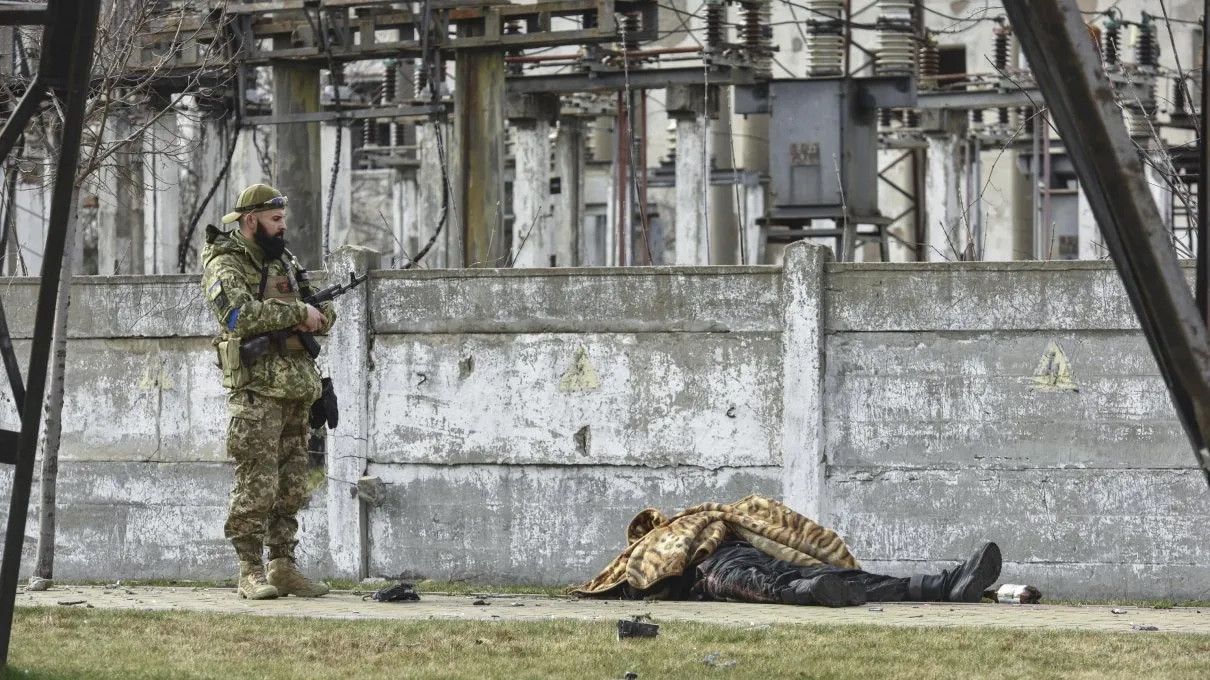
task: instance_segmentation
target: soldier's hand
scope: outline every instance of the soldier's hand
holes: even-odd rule
[[[294,330],[305,332],[316,332],[320,330],[326,322],[326,318],[321,310],[312,305],[307,304],[307,319],[295,327]]]

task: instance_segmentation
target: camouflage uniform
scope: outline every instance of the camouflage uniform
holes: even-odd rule
[[[224,371],[224,386],[228,388],[229,419],[226,454],[237,462],[224,535],[232,542],[242,564],[262,565],[264,546],[268,545],[270,561],[288,557],[292,565],[298,525],[296,516],[306,497],[306,475],[308,467],[308,422],[311,405],[321,394],[321,381],[314,362],[302,347],[296,333],[288,332],[285,348],[272,340],[267,351],[250,366],[231,367],[231,358],[238,356],[238,343],[273,331],[289,330],[307,319],[307,310],[297,285],[298,262],[290,255],[265,263],[264,251],[237,229],[226,233],[209,226],[202,256],[204,267],[203,286],[210,308],[223,329],[215,341]],[[318,333],[326,333],[336,318],[331,302],[318,305],[327,321]]]

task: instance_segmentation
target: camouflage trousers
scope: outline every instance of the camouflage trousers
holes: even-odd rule
[[[308,445],[308,422],[310,403],[277,399],[240,391],[229,398],[230,417],[227,435],[227,455],[236,461],[234,484],[230,495],[229,510],[224,529],[226,538],[231,541],[241,561],[262,562],[264,545],[269,547],[269,560],[283,557],[293,558],[298,526],[296,515],[307,497]]]

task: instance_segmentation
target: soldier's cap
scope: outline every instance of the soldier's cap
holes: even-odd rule
[[[271,186],[264,184],[254,184],[244,189],[239,195],[236,202],[234,211],[223,216],[222,222],[226,224],[239,220],[243,215],[268,210],[285,208],[288,203],[288,198]]]

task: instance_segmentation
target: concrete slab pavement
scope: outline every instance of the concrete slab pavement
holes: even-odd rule
[[[557,619],[608,621],[648,613],[655,622],[692,621],[744,627],[789,624],[859,624],[899,626],[982,627],[1139,633],[1133,626],[1153,626],[1160,632],[1210,634],[1210,609],[1085,606],[918,603],[871,603],[860,607],[832,608],[730,603],[594,600],[507,594],[453,595],[421,593],[421,601],[382,603],[363,598],[364,592],[337,591],[316,600],[290,597],[258,602],[243,600],[231,588],[58,586],[46,591],[17,593],[18,607],[90,607],[106,609],[207,612],[212,613],[351,619],[414,620],[535,621]]]

